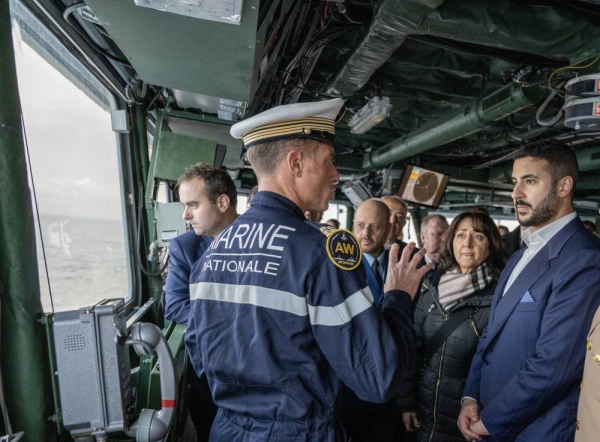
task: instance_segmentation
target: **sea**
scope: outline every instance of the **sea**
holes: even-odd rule
[[[127,298],[131,296],[129,285],[124,230],[122,220],[105,220],[54,215],[40,215],[42,229],[36,228],[36,243],[42,304],[45,312],[59,312],[73,310],[92,305],[106,298]]]

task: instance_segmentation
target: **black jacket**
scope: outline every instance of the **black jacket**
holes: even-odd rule
[[[510,258],[514,253],[520,249],[522,245],[521,234],[521,227],[517,226],[515,229],[502,237],[503,245],[507,254],[507,257]]]
[[[417,411],[421,427],[418,432],[419,442],[465,442],[456,424],[461,407],[460,402],[472,359],[476,351],[480,336],[487,324],[496,282],[490,283],[487,287],[463,300],[446,316],[440,305],[437,289],[440,278],[446,271],[439,268],[426,276],[422,284],[421,294],[415,310],[414,323],[417,340],[416,354],[412,369],[399,394],[399,402],[403,411]],[[464,308],[475,308],[474,312],[454,330],[425,366],[425,357],[427,344],[435,333],[452,314]]]

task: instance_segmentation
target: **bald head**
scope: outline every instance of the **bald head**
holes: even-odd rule
[[[360,204],[355,212],[353,228],[353,232],[359,239],[362,251],[376,257],[383,252],[385,244],[390,228],[390,211],[386,204],[379,200],[369,199]]]

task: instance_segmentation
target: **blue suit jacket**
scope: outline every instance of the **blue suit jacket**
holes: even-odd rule
[[[190,231],[177,237],[170,241],[169,250],[169,256],[168,272],[165,287],[166,298],[165,317],[180,324],[187,324],[190,308],[189,282],[192,266],[202,255],[212,241],[211,237],[196,235],[194,231]]]
[[[367,282],[373,296],[376,307],[381,311],[383,301],[383,297],[384,293],[383,286],[379,287],[373,271],[367,261],[363,255],[362,261],[367,277]],[[389,257],[389,250],[384,250],[383,253],[385,254],[383,268],[384,266],[384,275],[388,275],[387,274],[387,269]],[[385,284],[385,276],[382,278]]]
[[[511,273],[525,249],[515,253],[502,274],[494,296],[488,325],[480,340],[477,352],[472,363],[464,394],[477,399],[482,407],[481,418],[491,436],[488,440],[507,442],[566,442],[573,441],[587,330],[600,301],[600,239],[587,232],[577,217],[555,235],[524,269],[503,297],[504,288]]]

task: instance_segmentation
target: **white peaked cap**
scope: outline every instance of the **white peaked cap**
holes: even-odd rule
[[[307,103],[297,103],[275,107],[233,125],[230,132],[234,138],[243,139],[245,147],[249,148],[260,143],[285,139],[304,138],[312,139],[329,143],[333,145],[337,153],[346,153],[351,150],[335,142],[335,125],[344,103],[343,99],[337,98],[331,100]]]

